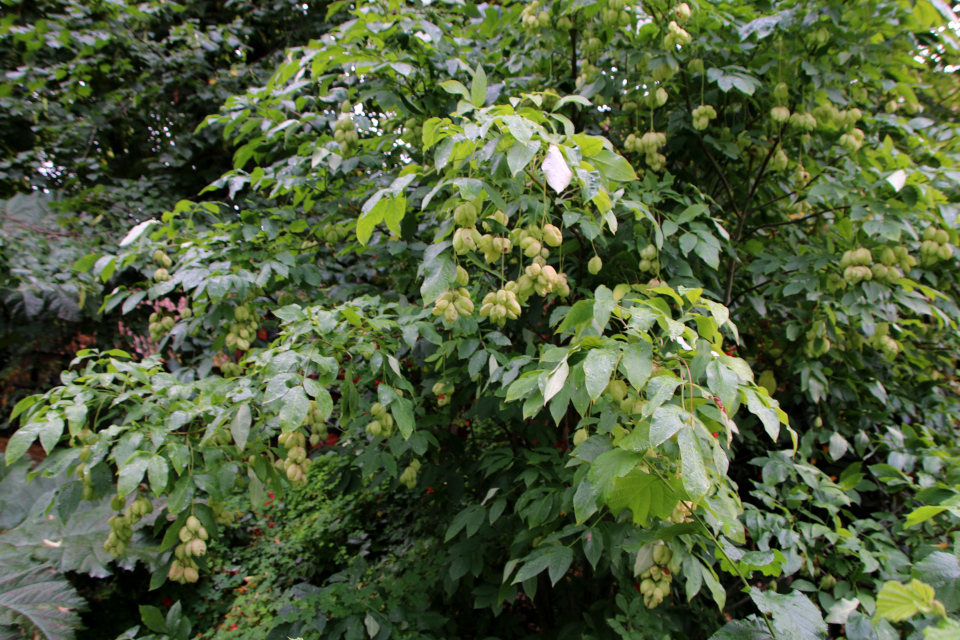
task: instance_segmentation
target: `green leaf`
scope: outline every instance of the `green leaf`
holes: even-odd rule
[[[519,141],[515,141],[508,151],[507,156],[507,161],[512,175],[515,176],[525,168],[534,157],[540,148],[541,144],[540,140],[532,140],[525,144]]]
[[[409,439],[412,434],[415,427],[415,422],[412,402],[405,398],[398,397],[391,402],[390,409],[391,413],[395,419],[400,432],[404,439]]]
[[[487,78],[482,65],[478,65],[474,74],[471,85],[470,98],[474,106],[478,108],[482,108],[486,102],[487,82]]]
[[[594,300],[581,300],[576,302],[564,318],[563,322],[557,327],[556,333],[561,333],[569,329],[577,328],[581,325],[592,322],[594,315],[593,309],[594,305]]]
[[[597,166],[604,174],[608,179],[618,182],[625,182],[637,180],[636,174],[632,166],[626,159],[612,151],[604,149],[595,155],[591,156],[589,161]]]
[[[47,640],[72,640],[75,630],[82,626],[77,610],[85,606],[85,602],[70,584],[47,565],[34,562],[24,557],[15,549],[5,550],[0,551],[0,564],[5,570],[0,585],[0,637],[12,640],[19,638],[43,638]],[[22,628],[25,634],[21,634],[16,628]]]
[[[944,605],[935,599],[935,592],[933,587],[915,579],[906,585],[897,581],[885,582],[877,596],[875,621],[882,618],[894,622],[899,622],[910,618],[919,613],[934,613],[945,617]]]
[[[926,505],[918,508],[911,512],[907,517],[905,523],[906,528],[918,525],[934,517],[947,510],[947,508],[936,506]]]
[[[130,459],[120,467],[117,489],[119,495],[124,496],[136,490],[147,470],[150,458],[145,454]]]
[[[550,556],[552,550],[556,549],[556,547],[549,547],[545,549],[538,549],[529,555],[513,580],[511,584],[516,584],[535,577],[550,566],[552,559]]]
[[[252,422],[252,416],[249,403],[243,403],[238,409],[231,423],[230,430],[235,443],[241,453],[245,448],[249,437],[250,429]]]
[[[608,349],[594,349],[589,351],[582,365],[586,384],[586,389],[592,400],[596,401],[603,392],[608,384],[611,376],[617,365],[619,352]]]
[[[550,553],[550,562],[548,568],[548,574],[550,578],[552,586],[555,586],[560,579],[566,574],[574,559],[574,551],[570,548],[565,546],[553,547],[557,551]]]
[[[762,613],[772,614],[773,627],[779,640],[820,640],[826,637],[827,627],[818,608],[803,594],[795,590],[789,594],[780,594],[770,591],[762,591],[753,586],[750,592],[750,597]]]
[[[309,400],[302,386],[292,388],[284,397],[283,404],[280,413],[280,425],[283,432],[290,432],[300,427],[306,418],[309,411]]]
[[[178,514],[184,511],[192,501],[194,493],[194,485],[193,478],[187,474],[179,478],[170,494],[168,504],[168,510],[173,514]]]
[[[668,519],[681,497],[675,490],[657,476],[634,469],[625,476],[614,480],[614,488],[606,501],[613,515],[618,516],[623,509],[630,508],[634,523],[644,527],[650,526],[659,519]]]
[[[942,602],[947,612],[953,612],[960,609],[960,564],[955,554],[938,551],[931,554],[918,563],[913,565],[912,572],[915,577],[934,588],[938,600]]]
[[[421,272],[426,275],[420,290],[424,305],[431,305],[435,299],[449,289],[455,280],[457,272],[456,266],[445,251],[452,244],[448,241],[432,245],[426,249],[421,267]]]
[[[143,623],[152,631],[163,634],[167,632],[166,624],[163,615],[159,609],[155,607],[147,605],[140,605],[139,609]]]
[[[440,83],[440,85],[447,93],[462,95],[466,100],[471,100],[471,93],[461,82],[454,80],[448,80]]]
[[[630,473],[643,458],[645,453],[627,451],[620,449],[614,449],[600,455],[593,461],[588,476],[592,486],[592,492],[594,496],[600,496],[606,501],[615,487],[614,480]]]
[[[681,466],[683,474],[683,485],[693,502],[699,502],[702,497],[706,495],[710,488],[711,484],[709,480],[697,439],[696,433],[693,427],[688,425],[680,430],[678,440],[681,456]]]
[[[358,242],[363,245],[367,244],[376,226],[382,222],[389,207],[388,200],[383,199],[383,190],[379,191],[366,202],[362,210],[361,216],[358,218],[356,230]]]
[[[380,625],[369,611],[364,618],[364,625],[368,634],[371,639],[376,637],[380,630]]]
[[[684,411],[678,405],[667,405],[656,410],[653,414],[650,422],[649,439],[651,446],[658,446],[670,438],[675,434],[684,426],[684,422],[689,418],[690,414]]]
[[[471,505],[460,512],[453,520],[447,530],[445,537],[445,542],[447,542],[457,535],[462,530],[466,527],[468,538],[476,533],[485,518],[486,513],[484,508],[477,505]]]

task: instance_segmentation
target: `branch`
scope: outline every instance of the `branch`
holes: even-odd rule
[[[818,211],[802,217],[779,222],[762,224],[752,228],[743,234],[742,240],[747,238],[755,232],[761,229],[768,228],[778,227],[802,222],[809,219],[820,216],[824,213],[842,211],[851,208],[852,205],[846,205],[835,209],[826,209]]]
[[[12,215],[5,209],[4,209],[2,214],[0,214],[0,218],[8,220],[17,226],[45,235],[53,237],[75,237],[79,235],[77,232],[58,232],[46,229],[26,222]]]

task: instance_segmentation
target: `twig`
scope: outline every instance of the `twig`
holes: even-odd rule
[[[75,237],[79,235],[77,232],[59,232],[46,229],[26,222],[12,215],[5,209],[4,210],[0,217],[7,220],[20,227],[45,235],[56,237]]]

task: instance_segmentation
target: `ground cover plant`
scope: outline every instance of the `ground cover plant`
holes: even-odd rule
[[[957,17],[944,2],[645,2],[417,3],[380,3],[119,5],[24,7],[4,18],[0,47],[9,68],[0,96],[31,132],[3,167],[9,206],[2,241],[37,256],[36,236],[63,252],[55,274],[36,258],[26,270],[6,251],[1,264],[11,336],[23,336],[16,319],[57,316],[65,336],[86,332],[53,381],[34,379],[32,393],[9,403],[9,465],[38,443],[48,456],[30,475],[50,484],[29,517],[12,522],[0,542],[31,549],[0,575],[0,629],[10,637],[241,638],[777,638],[957,638],[960,579],[956,367],[958,336]],[[25,573],[46,578],[57,624],[44,626],[6,604]],[[99,536],[96,571],[55,563],[78,521]],[[137,611],[102,622],[84,612],[134,593]],[[23,341],[10,337],[4,357],[21,367]],[[95,118],[108,106],[130,116],[129,125]],[[126,40],[99,36],[104,25],[125,25]],[[150,118],[170,123],[141,140]],[[115,589],[123,575],[138,588]]]

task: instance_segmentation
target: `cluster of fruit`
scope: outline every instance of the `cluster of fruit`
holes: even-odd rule
[[[422,138],[422,127],[416,118],[408,118],[403,124],[403,130],[400,137],[406,144],[417,145]]]
[[[404,485],[409,489],[413,489],[416,485],[417,481],[417,475],[420,469],[421,463],[415,459],[404,470],[400,475],[399,482]]]
[[[168,332],[172,330],[177,320],[173,316],[165,315],[160,312],[154,312],[149,317],[149,322],[148,329],[152,342],[159,342]],[[188,314],[184,317],[189,317],[189,308],[187,308]]]
[[[692,515],[692,502],[686,501],[681,501],[676,505],[668,519],[671,522],[675,524],[680,524],[693,520]]]
[[[502,288],[495,292],[488,293],[483,299],[479,313],[483,317],[487,317],[496,324],[503,327],[507,319],[517,319],[521,311],[521,308],[517,293],[519,288],[517,282],[511,281]]]
[[[513,247],[512,241],[508,238],[496,237],[490,234],[483,234],[477,243],[478,248],[484,255],[484,259],[488,264],[492,264],[501,258],[504,253],[509,253]]]
[[[627,4],[626,0],[608,0],[607,7],[602,14],[602,21],[604,26],[612,28],[630,26],[633,22],[633,17],[625,8]]]
[[[558,20],[556,25],[558,29],[567,32],[571,31],[574,27],[574,23],[572,19],[566,16],[561,16]]]
[[[713,106],[709,105],[701,105],[693,110],[692,115],[694,128],[698,130],[704,130],[709,126],[710,120],[717,118],[717,113]]]
[[[306,437],[301,433],[297,431],[281,434],[278,439],[279,444],[287,448],[286,458],[282,460],[278,458],[275,464],[284,471],[289,481],[295,485],[303,487],[306,483],[306,476],[313,462],[306,456]]]
[[[563,240],[561,231],[554,224],[546,224],[542,228],[533,226],[511,230],[510,239],[514,244],[518,244],[526,257],[532,258],[540,257],[546,259],[549,255],[549,251],[544,245],[559,247]]]
[[[890,324],[885,322],[877,323],[874,333],[869,342],[873,347],[883,352],[890,359],[894,358],[899,353],[899,344],[889,335],[890,329]]]
[[[782,147],[778,145],[771,160],[771,165],[775,171],[782,171],[786,170],[789,164],[789,159]]]
[[[181,584],[194,583],[199,579],[198,566],[193,558],[205,555],[207,549],[205,541],[209,538],[209,534],[196,517],[192,515],[187,518],[184,525],[179,531],[179,538],[182,542],[175,549],[174,558],[168,573],[168,578]]]
[[[221,374],[225,378],[231,378],[240,377],[243,373],[244,368],[241,364],[233,362],[232,360],[229,360],[220,365]]]
[[[432,313],[436,316],[443,316],[446,321],[450,323],[455,323],[460,316],[468,317],[472,315],[474,310],[474,304],[471,299],[469,291],[465,288],[447,290],[436,299]]]
[[[811,111],[821,125],[827,125],[832,124],[842,128],[851,126],[857,123],[862,117],[862,111],[855,107],[850,109],[839,110],[831,102],[825,102]]]
[[[310,444],[315,447],[322,441],[326,439],[328,435],[327,425],[316,401],[310,400],[309,407],[307,415],[304,421],[304,425],[310,429],[311,433],[309,440]]]
[[[524,8],[521,14],[522,25],[528,32],[535,32],[550,25],[551,18],[549,13],[544,10],[540,10],[540,4],[538,0],[534,0]]]
[[[812,113],[808,112],[801,113],[797,112],[791,115],[789,119],[790,126],[805,131],[814,131],[817,127],[817,119]]]
[[[354,153],[358,146],[359,138],[355,124],[349,114],[353,108],[348,99],[341,104],[341,113],[334,126],[334,139],[339,145],[343,156],[348,157]]]
[[[80,450],[79,457],[80,461],[74,469],[75,476],[82,482],[82,493],[81,498],[84,500],[92,500],[96,497],[93,482],[92,476],[86,468],[86,464],[90,457],[93,451],[93,446],[96,442],[95,436],[91,430],[87,429],[82,429],[78,435],[79,440],[84,443]]]
[[[831,348],[832,344],[827,335],[825,322],[818,321],[805,333],[806,341],[804,348],[807,357],[812,358],[817,358],[829,352]]]
[[[692,41],[692,37],[688,32],[678,25],[677,21],[670,21],[668,25],[668,32],[663,39],[663,48],[667,51],[672,51],[678,46],[688,45]]]
[[[641,259],[639,263],[640,270],[646,272],[658,272],[660,267],[658,259],[658,252],[656,247],[652,244],[649,244],[639,252]]]
[[[240,305],[235,308],[234,313],[235,322],[231,325],[225,340],[226,346],[232,349],[234,348],[243,351],[249,350],[251,344],[255,338],[257,330],[259,326],[261,318],[255,311],[251,311],[246,305]]]
[[[951,258],[953,254],[949,242],[950,238],[947,231],[933,227],[929,227],[925,229],[922,237],[923,241],[920,248],[921,260],[925,266],[931,266],[942,260],[947,260]]]
[[[438,406],[445,406],[450,403],[454,389],[453,385],[442,382],[436,382],[432,388],[432,393],[437,396],[437,400]]]
[[[367,425],[365,430],[367,434],[375,438],[382,436],[389,437],[393,429],[394,421],[390,413],[378,401],[370,407],[370,412],[374,419]]]
[[[132,526],[136,524],[146,515],[153,511],[153,504],[144,496],[139,496],[126,508],[123,514],[111,517],[108,522],[111,528],[110,534],[103,546],[103,550],[116,557],[121,556],[132,539]],[[111,502],[111,507],[118,512],[124,508],[125,499],[116,495]]]
[[[791,114],[789,108],[782,106],[777,106],[772,108],[770,114],[773,121],[781,124],[787,122],[790,118]]]
[[[838,141],[839,144],[842,148],[850,153],[854,153],[860,149],[863,143],[865,135],[863,131],[858,128],[852,128],[851,130],[841,135]]]
[[[659,605],[669,593],[672,580],[672,575],[667,567],[673,555],[672,551],[666,544],[658,544],[654,549],[653,554],[654,566],[641,573],[640,591],[643,596],[645,605],[648,609],[652,609]]]
[[[329,244],[335,244],[345,239],[350,233],[348,229],[341,226],[327,223],[322,229],[321,234],[324,240]]]
[[[162,249],[157,249],[153,255],[153,261],[160,267],[167,269],[172,266],[172,260]]]
[[[651,131],[639,136],[631,134],[627,137],[624,143],[624,147],[629,151],[645,154],[646,163],[655,171],[659,171],[664,166],[666,159],[664,155],[657,152],[666,143],[666,134],[661,132],[655,132]]]
[[[166,282],[171,280],[171,276],[166,268],[160,267],[154,271],[153,276],[153,280],[158,283],[162,282]]]
[[[235,514],[224,506],[223,503],[217,502],[210,502],[209,506],[212,510],[215,521],[220,525],[225,526],[232,524],[235,520]]]
[[[872,271],[868,265],[872,264],[873,260],[871,252],[866,247],[853,250],[849,250],[844,253],[839,264],[840,268],[844,270],[843,275],[844,281],[849,284],[855,284],[865,280],[873,280],[873,275]]]

